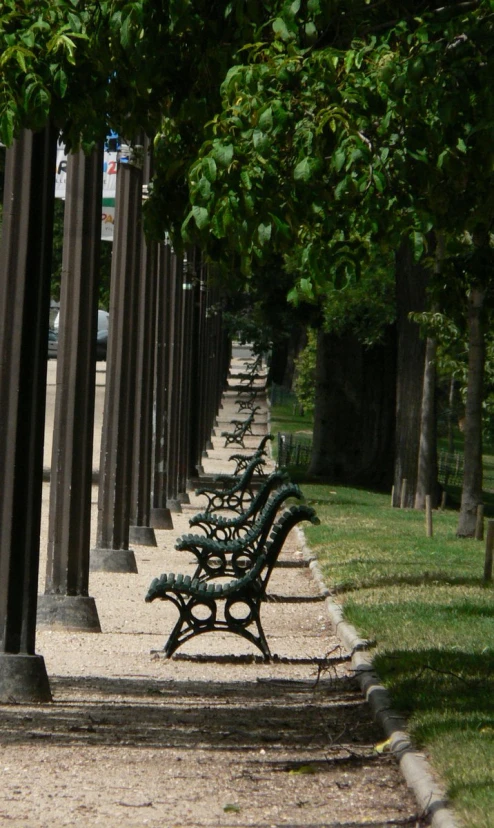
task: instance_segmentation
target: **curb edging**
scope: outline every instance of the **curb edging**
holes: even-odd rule
[[[412,790],[423,815],[429,817],[433,828],[460,828],[450,808],[444,791],[433,778],[432,770],[425,756],[415,749],[407,732],[407,720],[392,709],[389,695],[373,666],[371,656],[368,651],[369,642],[361,638],[357,630],[346,621],[341,606],[334,601],[329,590],[325,584],[318,562],[307,543],[304,531],[297,527],[302,556],[309,562],[309,567],[321,594],[325,596],[325,602],[328,615],[342,644],[350,651],[352,668],[363,695],[370,706],[373,715],[390,741],[390,750],[398,761],[401,771],[408,786]]]

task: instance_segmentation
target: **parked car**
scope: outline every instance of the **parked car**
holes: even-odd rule
[[[108,328],[104,329],[98,329],[97,335],[96,354],[96,361],[106,360],[107,356],[108,334]]]
[[[57,354],[58,342],[58,332],[51,328],[50,327],[48,337],[48,358],[56,358]]]
[[[103,310],[98,310],[98,324],[96,348],[96,361],[106,360],[107,354],[108,335],[109,323],[109,314]],[[49,333],[48,354],[49,357],[56,357],[58,348],[59,312],[54,321],[54,327],[50,329]]]

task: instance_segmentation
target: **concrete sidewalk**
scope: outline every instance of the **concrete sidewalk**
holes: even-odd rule
[[[92,573],[89,593],[96,601],[103,633],[37,632],[37,652],[44,656],[54,699],[51,705],[16,705],[0,707],[0,824],[25,828],[104,825],[109,827],[250,826],[293,827],[423,825],[394,757],[373,749],[383,738],[353,676],[349,652],[335,634],[319,588],[303,556],[298,531],[292,531],[270,583],[271,600],[262,609],[263,626],[275,660],[266,665],[254,647],[239,637],[217,633],[195,637],[169,661],[159,655],[177,615],[170,602],[143,602],[150,580],[163,572],[191,572],[193,556],[174,550],[175,538],[189,530],[190,515],[206,502],[191,493],[191,505],[173,517],[174,531],[156,531],[158,548],[135,547],[138,574]],[[206,474],[233,469],[228,457],[242,448],[223,448],[224,439],[212,436],[213,448],[203,462]],[[49,483],[44,484],[40,587],[43,591],[49,491]],[[226,422],[236,411],[231,395],[226,395],[222,415]],[[93,491],[93,537],[96,529],[97,488]],[[245,441],[252,450],[259,441],[258,435]],[[96,419],[101,422],[102,404]]]

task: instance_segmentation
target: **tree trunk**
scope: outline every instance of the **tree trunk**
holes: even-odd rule
[[[364,348],[352,334],[337,337],[320,331],[318,335],[316,369],[316,386],[313,449],[309,475],[328,477],[331,481],[351,485],[368,485],[387,488],[391,483],[393,464],[395,365],[395,350],[394,331],[390,329],[386,334],[383,342],[370,348]]]
[[[274,345],[271,353],[269,369],[269,382],[282,387],[283,383],[288,359],[288,345],[287,340]]]
[[[461,537],[473,537],[475,533],[477,510],[482,501],[482,404],[485,349],[482,314],[485,292],[478,285],[470,290],[468,297],[468,321],[469,343],[468,375],[464,433],[464,468],[462,497],[457,535]]]
[[[417,484],[415,496],[415,509],[425,509],[426,494],[431,496],[432,507],[436,508],[438,504],[439,490],[437,479],[437,455],[436,422],[435,388],[436,384],[436,357],[437,345],[435,339],[428,338],[426,344],[425,364],[422,397],[421,422],[417,476]]]
[[[335,430],[333,426],[335,418],[334,413],[334,397],[332,393],[333,355],[332,348],[335,337],[320,330],[317,339],[317,345],[315,379],[315,401],[312,455],[308,473],[315,476],[324,476],[332,479],[335,474]]]
[[[448,450],[450,453],[454,453],[454,439],[453,428],[454,418],[453,411],[455,395],[455,379],[453,375],[450,380],[450,383],[448,399],[448,407],[447,428]]]
[[[425,509],[426,496],[430,495],[432,508],[436,508],[439,504],[440,488],[438,481],[437,434],[436,389],[436,369],[437,343],[435,339],[428,337],[426,343],[424,372],[421,407],[421,419],[417,479],[417,485],[415,497],[415,509]],[[443,233],[436,233],[435,240],[436,244],[434,273],[437,280],[441,275],[445,251],[445,242]]]
[[[410,312],[424,311],[426,304],[426,290],[428,279],[428,274],[424,267],[414,264],[411,250],[409,244],[404,244],[397,253],[396,262],[396,289],[398,345],[397,350],[396,428],[396,436],[393,505],[413,508],[416,493],[421,421],[421,409],[426,342],[420,335],[419,325],[409,319]],[[405,500],[401,503],[402,482],[405,478],[407,483]]]
[[[305,346],[307,341],[306,329],[296,326],[294,326],[288,341],[288,350],[282,385],[288,389],[292,389],[293,382],[295,371],[295,366],[296,360],[302,350]]]

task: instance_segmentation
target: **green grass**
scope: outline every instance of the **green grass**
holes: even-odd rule
[[[486,513],[491,517],[494,512],[494,446],[488,443],[484,443],[483,452],[483,480],[484,502],[486,509]],[[463,435],[459,430],[455,430],[453,437],[454,444],[453,449],[454,453],[463,455],[464,445],[464,439]],[[450,502],[454,504],[459,504],[461,499],[461,485],[447,486],[448,494],[450,497]],[[438,452],[449,452],[448,442],[445,437],[438,438]]]
[[[409,717],[411,734],[417,744],[427,750],[436,769],[440,772],[459,816],[472,828],[494,828],[494,588],[482,584],[484,545],[476,541],[456,538],[457,513],[447,511],[434,513],[434,537],[426,538],[423,513],[391,508],[389,496],[356,489],[306,484],[302,487],[307,501],[316,507],[322,525],[305,530],[310,546],[317,555],[325,579],[343,605],[346,618],[357,627],[362,636],[375,642],[375,666],[391,694],[393,705]]]
[[[308,541],[318,558],[326,582],[343,605],[346,617],[373,646],[374,665],[391,694],[393,707],[407,715],[414,744],[424,749],[443,780],[456,812],[468,828],[494,828],[494,586],[483,584],[484,543],[456,537],[458,514],[452,510],[433,513],[433,538],[426,538],[424,513],[390,508],[390,496],[359,489],[303,483],[303,472],[293,470],[293,478],[301,482],[305,497],[316,509],[322,525],[306,529]],[[271,432],[312,431],[312,419],[295,414],[292,403],[272,406]],[[487,446],[484,461],[485,516],[494,515],[494,450]],[[448,504],[459,505],[461,489],[448,487]],[[461,434],[454,448],[461,450]]]
[[[300,414],[294,402],[287,402],[283,404],[273,405],[271,409],[271,430],[275,435],[277,432],[294,433],[300,432],[300,433],[312,435],[313,423],[313,419],[311,415],[307,414]]]
[[[278,432],[292,434],[304,441],[311,440],[313,428],[313,417],[309,414],[301,414],[300,409],[296,402],[295,397],[283,403],[279,403],[271,405],[270,429],[275,438]],[[276,438],[272,444],[272,449],[273,457],[277,460],[278,452],[278,448]],[[288,470],[295,480],[298,475],[301,471],[295,467],[290,467]]]
[[[415,744],[427,752],[434,768],[440,773],[458,815],[469,828],[494,828],[494,586],[483,584],[484,544],[473,540],[456,538],[458,512],[451,510],[433,513],[433,538],[426,538],[424,513],[390,508],[390,496],[353,488],[305,483],[299,469],[297,475],[307,501],[315,506],[322,525],[306,529],[309,544],[317,556],[326,582],[344,608],[345,616],[373,646],[374,665],[391,694],[393,706],[407,716]],[[272,406],[271,431],[295,432],[312,430],[312,420],[295,415],[292,404]],[[494,514],[494,449],[488,446],[484,458],[484,497],[486,517]],[[459,506],[461,494],[460,488],[448,487],[448,504]],[[462,435],[458,435],[455,450],[461,450]]]

